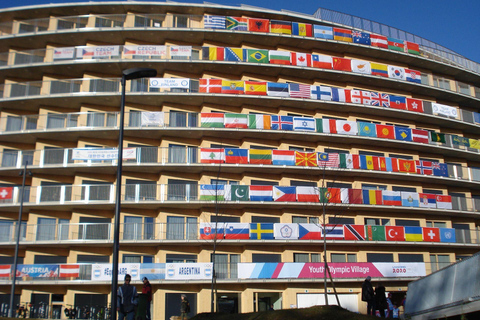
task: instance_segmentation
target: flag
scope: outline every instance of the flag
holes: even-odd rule
[[[80,271],[80,266],[77,264],[70,265],[62,264],[59,267],[59,277],[63,278],[68,277],[79,277]]]
[[[274,20],[270,20],[270,31],[271,33],[288,34],[292,34],[292,23],[288,21]]]
[[[297,201],[300,202],[319,202],[319,189],[318,187],[298,186],[296,188]]]
[[[313,33],[315,38],[329,39],[333,40],[333,28],[331,27],[320,25],[314,25],[313,28]]]
[[[323,133],[329,133],[336,134],[337,132],[336,120],[334,119],[322,119],[322,129]]]
[[[277,83],[267,82],[267,94],[268,96],[285,97],[289,97],[288,84],[286,83]]]
[[[204,15],[204,28],[209,29],[225,29],[226,27],[226,17],[224,16]]]
[[[422,227],[412,226],[406,226],[404,227],[405,235],[405,240],[408,241],[423,241],[422,231]]]
[[[274,235],[275,239],[288,240],[297,240],[299,236],[299,225],[296,223],[275,223],[274,226]]]
[[[406,104],[406,97],[400,96],[390,95],[390,108],[397,109],[405,110],[407,109]]]
[[[416,167],[416,172],[417,174],[432,175],[433,173],[433,168],[432,163],[431,161],[417,160],[415,161]]]
[[[284,187],[274,186],[273,189],[273,199],[274,201],[295,202],[296,200],[296,187],[294,186]]]
[[[335,40],[349,42],[353,42],[352,35],[352,30],[349,29],[339,28],[334,27],[333,30],[334,41]]]
[[[451,228],[439,228],[440,236],[440,241],[443,242],[448,242],[455,243],[456,241],[456,236],[455,229]]]
[[[436,199],[435,194],[419,193],[419,207],[424,208],[436,208]]]
[[[226,80],[222,80],[222,93],[231,94],[243,94],[244,92],[244,81],[236,81]]]
[[[422,100],[419,99],[407,98],[406,99],[407,110],[416,112],[420,112],[422,113],[424,112],[423,108],[423,104]]]
[[[219,184],[203,185],[204,184],[200,185],[200,196],[199,200],[202,201],[224,201],[225,192],[223,184]]]
[[[351,103],[351,90],[347,89],[333,88],[332,86],[332,101],[343,102]]]
[[[318,152],[317,155],[317,162],[319,167],[325,167],[338,168],[340,164],[339,158],[339,154],[337,153],[324,153]]]
[[[248,18],[238,17],[226,17],[226,29],[230,30],[243,31],[247,31],[248,29]]]
[[[436,195],[436,200],[437,208],[440,209],[452,209],[452,207],[451,196],[447,195]]]
[[[326,238],[324,239],[331,240],[342,240],[344,239],[343,228],[344,230],[343,225],[340,225],[329,224],[325,225],[322,225],[321,232],[321,239]]]
[[[218,128],[223,128],[224,126],[224,114],[222,113],[201,113],[200,121],[201,123],[201,127],[206,127],[213,128],[211,127]]]
[[[200,239],[223,239],[225,235],[224,233],[225,233],[224,229],[225,223],[200,223],[199,230],[200,228]]]
[[[273,240],[274,238],[274,224],[272,223],[250,223],[250,239],[253,240],[261,240],[266,239]]]
[[[300,66],[311,67],[311,54],[303,53],[291,52],[291,64],[293,65]]]
[[[293,129],[293,117],[291,116],[273,116],[272,114],[271,118],[271,122],[272,130],[285,130],[292,131]]]
[[[403,208],[404,207],[419,207],[419,194],[415,192],[406,192],[402,191],[401,194],[401,199]]]
[[[382,190],[371,190],[364,189],[362,192],[363,204],[378,205],[382,205],[383,203],[382,194]]]
[[[239,114],[228,113],[224,114],[224,122],[225,128],[244,128],[244,129],[248,128],[248,121],[247,114]]]
[[[0,187],[0,200],[11,199],[13,198],[13,187]]]
[[[361,155],[359,156],[360,160],[360,168],[366,170],[378,170],[380,169],[379,164],[379,160],[378,156],[365,155]]]
[[[318,68],[328,69],[332,69],[333,67],[333,61],[331,56],[323,55],[312,54],[312,66]]]
[[[219,61],[223,61],[224,59],[224,47],[202,47],[202,59],[204,60]]]
[[[362,122],[358,122],[358,135],[363,136],[373,137],[377,137],[376,130],[376,125],[373,123]]]
[[[341,192],[340,188],[319,188],[319,190],[320,202],[325,203],[342,203],[341,196]]]
[[[245,61],[246,53],[246,49],[239,48],[235,48],[225,47],[225,52],[224,57],[225,61],[230,61],[241,62]]]
[[[0,265],[0,278],[10,277],[11,273],[11,266],[9,265]]]
[[[473,113],[474,119],[474,123],[480,124],[480,113],[474,112]]]
[[[406,41],[404,42],[405,52],[412,54],[420,55],[420,51],[419,44],[412,42]]]
[[[351,61],[351,65],[352,71],[356,73],[367,74],[371,74],[372,72],[370,62],[365,61],[361,60],[352,59]]]
[[[249,192],[250,197],[250,201],[272,201],[273,195],[273,186],[268,186],[250,185]]]
[[[272,164],[275,165],[283,165],[294,166],[295,164],[295,151],[291,150],[272,150]]]
[[[248,162],[248,155],[249,151],[248,149],[230,148],[225,148],[225,163],[230,163],[247,164]]]
[[[308,37],[312,37],[312,25],[307,23],[302,23],[292,22],[292,35],[304,36]]]
[[[386,171],[391,172],[399,172],[398,165],[398,160],[397,158],[385,157],[385,159]]]
[[[351,66],[351,60],[346,58],[334,57],[333,58],[333,69],[336,70],[346,71],[350,72],[352,71]]]
[[[293,127],[294,131],[310,131],[315,132],[315,120],[314,118],[302,117],[293,117]]]
[[[310,97],[310,85],[301,84],[293,83],[289,83],[289,91],[290,97],[297,98],[305,98],[309,99]]]
[[[355,169],[359,169],[360,167],[360,160],[359,155],[345,154],[339,154],[339,167],[342,168]]]
[[[269,63],[269,59],[268,58],[269,54],[268,50],[250,49],[246,49],[246,52],[247,62],[260,63]]]
[[[269,61],[271,64],[275,64],[290,65],[291,53],[287,51],[269,50]]]
[[[385,226],[386,240],[389,241],[405,241],[404,227],[400,226]]]
[[[344,238],[345,240],[364,241],[365,239],[365,226],[363,225],[352,225],[348,224],[343,226],[344,228]]]
[[[332,94],[331,87],[325,86],[313,86],[312,84],[311,89],[311,99],[322,100],[331,101],[332,98]]]
[[[388,49],[388,40],[386,36],[372,34],[370,35],[371,45],[376,47]]]
[[[410,128],[396,126],[394,127],[395,133],[395,138],[396,140],[407,141],[412,141],[412,132]]]
[[[352,31],[353,42],[355,43],[367,45],[371,45],[370,34],[368,33],[357,31]]]
[[[248,128],[251,129],[261,129],[270,130],[271,128],[271,116],[269,115],[249,114],[251,115],[248,115]]]
[[[438,176],[448,177],[448,168],[447,164],[444,163],[432,162],[433,171],[433,175]]]
[[[360,189],[351,189],[343,188],[342,187],[341,192],[342,203],[357,204],[363,204],[362,199],[362,190]]]
[[[232,201],[249,201],[249,186],[243,185],[225,185],[225,200]]]
[[[337,120],[336,123],[336,130],[338,134],[349,135],[357,135],[358,131],[357,123],[355,121]]]
[[[224,239],[245,239],[249,239],[250,224],[248,223],[226,223],[223,225],[224,231]]]
[[[252,149],[251,148],[249,152],[250,160],[250,164],[257,164],[255,165],[262,164],[268,164],[268,165],[272,164],[272,150]]]
[[[366,240],[369,241],[386,241],[385,226],[367,225],[365,226]]]
[[[480,140],[474,139],[469,139],[469,142],[470,148],[479,149],[480,149]]]
[[[470,139],[466,138],[456,135],[451,135],[453,145],[460,145],[468,147],[470,146],[469,140]]]
[[[396,66],[388,65],[388,77],[394,79],[402,80],[406,80],[406,78],[405,69],[401,67]]]
[[[439,228],[425,227],[422,228],[423,232],[423,237],[424,241],[435,242],[440,242],[440,232]]]
[[[398,159],[398,167],[400,172],[413,173],[417,172],[416,171],[415,163],[414,160],[412,160]]]
[[[406,68],[405,71],[406,80],[410,82],[419,83],[420,85],[421,81],[421,72],[416,70]]]
[[[404,52],[404,44],[403,40],[388,37],[387,42],[388,40],[388,49],[398,51]]]
[[[259,32],[263,32],[268,33],[269,31],[269,21],[268,19],[248,18],[248,31]]]
[[[321,238],[321,227],[315,224],[300,223],[299,226],[299,240],[320,240]]]
[[[430,131],[430,137],[433,143],[434,142],[438,142],[446,144],[445,134],[441,133],[433,132],[435,131]]]
[[[224,159],[224,149],[214,148],[201,148],[201,163],[223,163]]]
[[[393,139],[395,138],[394,133],[394,126],[388,125],[386,125],[376,124],[376,130],[377,136],[378,138]]]
[[[295,151],[295,165],[297,166],[301,166],[316,167],[317,165],[317,156],[315,152],[301,152]]]
[[[220,79],[199,79],[199,92],[210,93],[221,93],[222,85],[222,80]]]
[[[249,81],[245,81],[245,94],[250,95],[267,95],[267,82]]]
[[[376,63],[371,62],[371,74],[377,76],[388,77],[388,66],[384,64]]]
[[[377,106],[389,108],[390,106],[390,96],[387,94],[383,93],[371,92],[371,96],[370,98],[372,107],[373,106]]]
[[[352,103],[368,105],[372,104],[371,103],[371,95],[370,91],[358,90],[351,90],[351,99]]]

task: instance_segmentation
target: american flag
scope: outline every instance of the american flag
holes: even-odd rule
[[[310,98],[310,85],[298,84],[292,83],[290,84],[289,85],[290,97],[299,98]]]

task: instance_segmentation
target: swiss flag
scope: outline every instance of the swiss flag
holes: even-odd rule
[[[12,199],[13,187],[0,187],[0,200],[8,199]]]
[[[423,237],[424,241],[435,242],[440,242],[440,235],[439,228],[432,228],[424,227],[422,228],[423,232]]]
[[[401,226],[387,226],[385,227],[386,239],[388,241],[405,241],[405,239],[404,228]]]

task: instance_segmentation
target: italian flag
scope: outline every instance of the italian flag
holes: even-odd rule
[[[224,126],[224,114],[222,113],[201,113],[201,127],[219,128],[223,128]]]

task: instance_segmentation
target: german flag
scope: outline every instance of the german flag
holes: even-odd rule
[[[271,20],[270,23],[270,31],[271,33],[288,34],[292,34],[292,27],[291,22],[285,21],[275,20]]]

